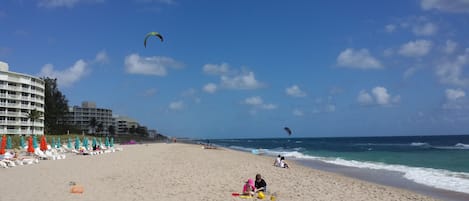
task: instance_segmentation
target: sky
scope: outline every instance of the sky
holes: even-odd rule
[[[57,78],[60,89],[69,101],[69,106],[80,105],[82,101],[95,101],[98,107],[112,109],[114,115],[130,116],[149,128],[170,136],[198,138],[256,138],[287,137],[284,127],[289,126],[293,132],[292,137],[435,135],[469,134],[469,43],[469,0],[437,0],[381,1],[369,0],[347,1],[314,1],[306,0],[288,1],[254,0],[221,1],[215,0],[128,0],[122,1],[100,0],[1,0],[0,5],[0,60],[8,63],[11,71],[43,77]],[[145,35],[153,30],[164,36],[163,43],[155,37],[149,37],[146,49],[143,44]]]

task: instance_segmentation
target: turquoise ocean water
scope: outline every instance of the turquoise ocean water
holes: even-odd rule
[[[288,159],[319,160],[328,163],[345,166],[394,171],[402,173],[405,178],[420,184],[442,189],[465,193],[469,194],[469,135],[460,135],[456,136],[410,136],[388,137],[354,137],[332,138],[283,138],[261,139],[223,139],[211,140],[208,142],[221,146],[233,149],[249,152],[259,149],[265,154],[275,156],[279,154],[284,156]],[[205,143],[208,141],[199,141]]]

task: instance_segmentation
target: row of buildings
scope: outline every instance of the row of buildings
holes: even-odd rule
[[[25,74],[9,71],[9,66],[7,63],[0,61],[0,134],[44,134],[44,115],[34,121],[27,117],[34,110],[44,113],[45,95],[45,82],[41,79],[37,77]],[[112,125],[114,129],[114,134],[128,134],[131,128],[134,129],[139,128],[147,130],[146,127],[142,126],[136,121],[128,117],[113,115],[112,109],[101,108],[97,107],[95,102],[84,101],[81,106],[76,106],[70,107],[68,112],[63,122],[70,125],[74,125],[84,133],[92,133],[96,132],[96,127],[101,127],[98,133],[106,135],[111,133],[109,129]],[[149,136],[156,135],[156,130],[148,130]],[[95,128],[92,127],[92,121],[95,121]]]

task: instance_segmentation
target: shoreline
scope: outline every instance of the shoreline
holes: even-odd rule
[[[117,197],[121,200],[166,200],[170,201],[183,200],[234,200],[244,200],[237,197],[232,197],[231,192],[240,192],[244,183],[248,178],[252,178],[258,173],[262,174],[268,185],[268,194],[276,192],[278,200],[300,201],[309,200],[339,201],[344,200],[354,201],[363,200],[389,201],[394,200],[408,201],[412,200],[433,201],[437,199],[407,190],[381,185],[304,166],[296,161],[290,161],[292,168],[285,169],[272,166],[273,157],[259,156],[239,151],[227,149],[202,149],[200,145],[194,145],[178,143],[169,144],[155,143],[156,144],[123,145],[124,151],[93,156],[68,155],[66,159],[53,161],[42,161],[38,164],[0,170],[0,179],[3,183],[1,201],[32,200],[105,200],[111,197]],[[71,194],[69,184],[72,181],[84,187],[84,194]]]
[[[334,164],[332,164],[317,160],[295,159],[298,164],[301,165],[318,170],[335,173],[345,176],[361,180],[378,184],[412,191],[416,193],[433,197],[439,199],[450,201],[464,201],[469,200],[469,194],[441,189],[414,182],[403,177],[403,173],[399,172],[392,171],[386,170],[376,170],[363,168],[343,166]]]

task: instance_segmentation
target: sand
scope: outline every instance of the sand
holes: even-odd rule
[[[93,156],[68,155],[66,160],[42,161],[38,164],[4,169],[0,169],[0,201],[7,201],[96,200],[124,200],[128,201],[163,200],[173,201],[190,200],[224,201],[231,200],[246,200],[230,195],[242,190],[242,186],[248,178],[254,178],[257,173],[261,173],[267,183],[270,193],[276,192],[278,201],[285,201],[346,200],[350,201],[359,200],[367,201],[372,200],[380,201],[393,200],[434,200],[434,199],[405,190],[374,184],[332,173],[316,170],[290,162],[291,168],[287,169],[278,168],[273,166],[274,157],[258,156],[247,153],[222,149],[202,149],[200,145],[176,144],[123,145],[124,151]],[[72,181],[84,187],[84,194],[71,194],[69,184]]]

